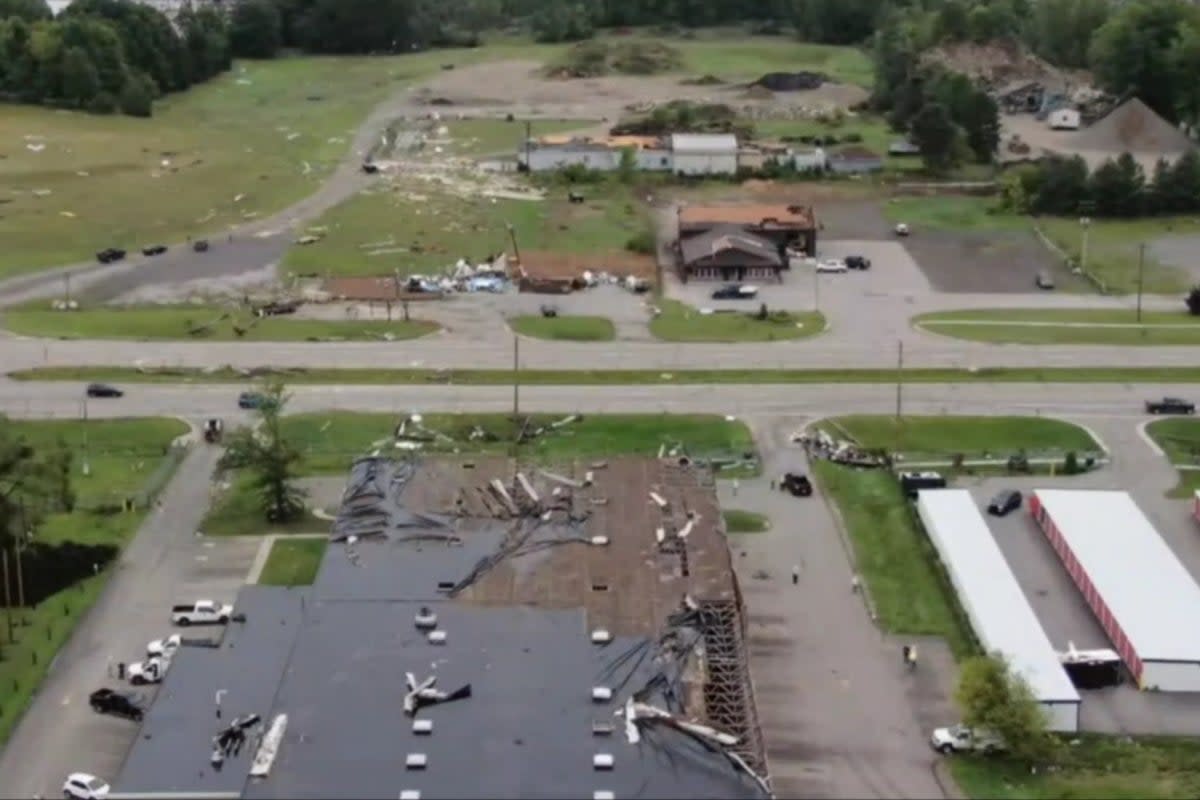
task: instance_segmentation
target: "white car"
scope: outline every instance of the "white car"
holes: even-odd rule
[[[66,780],[63,786],[64,797],[79,800],[100,800],[108,796],[110,789],[109,784],[96,776],[85,773],[72,773]]]
[[[174,634],[167,637],[149,642],[147,646],[147,657],[151,659],[164,657],[171,658],[181,645],[182,640],[180,634]]]
[[[964,725],[960,724],[952,726],[935,729],[931,736],[930,743],[933,748],[942,754],[979,752],[985,754],[989,754],[1005,750],[1003,742],[1000,738],[986,731],[976,731]]]
[[[162,657],[153,657],[146,660],[128,665],[126,669],[126,676],[130,683],[136,686],[159,683],[162,681],[170,664],[170,660]]]
[[[816,272],[827,273],[843,273],[849,270],[844,260],[838,259],[826,259],[819,262],[816,267]]]
[[[894,230],[896,235],[901,237],[908,236],[910,232],[908,225],[904,223],[899,223],[895,226]]]

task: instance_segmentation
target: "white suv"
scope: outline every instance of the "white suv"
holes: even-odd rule
[[[976,731],[964,725],[960,724],[954,726],[935,729],[931,736],[930,742],[932,747],[939,752],[944,754],[977,752],[985,754],[989,754],[1005,750],[1003,742],[998,736],[985,731]]]
[[[816,272],[841,273],[847,272],[848,268],[845,261],[841,259],[826,259],[819,262],[816,267]]]
[[[110,788],[109,784],[98,777],[85,773],[72,773],[66,780],[63,786],[64,797],[79,800],[101,800],[109,794]]]

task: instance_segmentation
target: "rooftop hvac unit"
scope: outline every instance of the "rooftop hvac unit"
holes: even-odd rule
[[[596,790],[593,794],[593,800],[615,800],[615,793],[609,790]]]
[[[594,630],[591,634],[591,641],[595,644],[605,644],[611,642],[613,637],[611,633],[605,629],[601,628]]]
[[[420,800],[421,794],[419,790],[411,789],[401,790],[399,796],[399,800]]]
[[[596,753],[593,758],[593,765],[596,770],[610,770],[613,768],[614,760],[612,754],[606,753]]]
[[[443,630],[431,630],[427,635],[427,639],[430,644],[440,645],[446,643],[447,633]]]
[[[609,543],[609,537],[601,535],[591,537],[590,541],[592,545],[597,546],[607,546]]]
[[[436,627],[438,618],[436,614],[430,609],[426,607],[421,607],[415,618],[415,624],[418,629],[432,629]]]
[[[427,765],[427,756],[423,753],[409,753],[406,757],[405,764],[406,768],[412,770],[423,770]]]
[[[433,730],[433,721],[429,719],[415,719],[412,724],[412,730],[414,734],[425,735],[431,734]]]
[[[606,702],[612,699],[612,691],[609,687],[598,686],[592,688],[592,699],[596,702]]]

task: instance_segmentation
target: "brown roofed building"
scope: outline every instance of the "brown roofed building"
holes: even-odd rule
[[[680,242],[723,226],[736,226],[749,233],[772,242],[781,249],[788,247],[803,250],[810,255],[816,252],[817,223],[812,207],[795,204],[785,205],[740,205],[682,206],[678,212],[678,222]]]
[[[779,246],[767,239],[747,232],[737,225],[724,225],[681,241],[679,247],[681,279],[685,282],[692,278],[731,281],[760,280],[779,280],[787,261]]]

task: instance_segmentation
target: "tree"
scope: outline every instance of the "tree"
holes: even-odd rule
[[[1027,29],[1028,37],[1033,49],[1039,56],[1056,65],[1072,68],[1083,68],[1088,66],[1088,48],[1094,34],[1109,18],[1111,7],[1110,0],[1038,0],[1032,11],[1032,18]]]
[[[856,44],[868,39],[875,31],[879,14],[888,9],[888,4],[873,0],[796,0],[793,15],[794,25],[801,38],[806,41],[829,44]]]
[[[30,22],[52,19],[52,11],[44,0],[0,0],[0,20],[11,18],[18,18]]]
[[[1193,126],[1200,122],[1200,81],[1195,80],[1195,76],[1200,75],[1200,23],[1188,22],[1180,26],[1178,38],[1174,42],[1168,55],[1168,62],[1171,72],[1179,78],[1175,90],[1175,107],[1181,120]]]
[[[222,472],[237,469],[246,470],[251,476],[251,481],[256,490],[265,519],[273,523],[285,523],[296,519],[304,512],[306,492],[295,485],[295,469],[302,455],[285,437],[282,428],[282,415],[288,399],[282,383],[275,382],[264,385],[261,391],[262,400],[255,411],[257,422],[255,428],[242,428],[232,434],[227,440],[226,450],[218,464],[218,470]]]
[[[119,96],[119,105],[123,113],[131,116],[148,117],[152,116],[152,108],[155,95],[155,84],[145,73],[136,72],[128,78]]]
[[[1196,316],[1200,316],[1200,286],[1194,286],[1189,292],[1185,299],[1185,301],[1189,314]]]
[[[100,83],[97,71],[85,51],[77,47],[71,47],[64,52],[62,71],[63,91],[64,97],[78,107],[86,107],[100,91]]]
[[[16,537],[33,528],[44,514],[55,511],[70,511],[74,506],[75,499],[70,480],[70,453],[61,441],[54,446],[39,452],[14,430],[12,423],[0,414],[0,550],[9,547]]]
[[[1002,739],[1012,757],[1028,764],[1047,763],[1056,755],[1058,742],[1048,731],[1045,715],[1022,676],[1014,672],[999,654],[969,658],[962,666],[954,697],[963,715],[963,722],[971,728],[989,731]]]
[[[1109,159],[1094,171],[1089,180],[1088,193],[1098,216],[1129,217],[1140,215],[1145,208],[1145,179],[1143,170],[1130,154],[1124,153],[1116,160]]]
[[[1055,156],[1045,159],[1037,170],[1035,179],[1026,185],[1031,199],[1030,210],[1036,214],[1074,215],[1081,212],[1083,204],[1087,198],[1089,178],[1087,164],[1081,157],[1064,158]]]
[[[280,11],[272,0],[240,0],[234,8],[229,25],[229,40],[233,56],[248,58],[274,58],[282,44],[282,23]]]
[[[913,142],[919,150],[926,168],[935,173],[943,172],[957,162],[957,147],[960,133],[950,118],[944,106],[935,102],[924,105],[913,119],[911,125],[911,135]]]
[[[630,147],[621,148],[620,159],[617,168],[617,177],[620,182],[627,185],[633,182],[636,176],[637,168],[637,162],[634,148]]]

